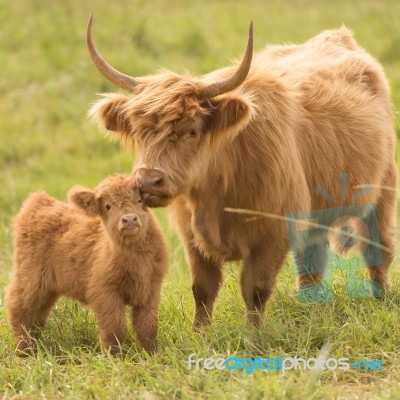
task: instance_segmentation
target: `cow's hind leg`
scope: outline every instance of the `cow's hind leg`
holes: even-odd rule
[[[259,246],[251,251],[248,256],[244,257],[244,263],[240,278],[242,296],[245,302],[248,321],[259,326],[265,311],[265,306],[267,301],[273,292],[275,285],[277,275],[283,263],[289,248],[286,244],[279,244],[270,242]]]
[[[389,290],[391,286],[388,274],[389,268],[395,256],[396,244],[396,207],[397,201],[395,188],[397,180],[397,171],[395,166],[393,166],[387,175],[383,184],[386,188],[382,189],[382,193],[376,205],[376,214],[379,232],[379,242],[383,249],[380,250],[373,246],[369,246],[364,253],[364,258],[369,271],[369,275],[373,285],[373,296],[378,297],[386,291]],[[393,187],[393,190],[388,189]],[[379,265],[377,262],[379,259]]]
[[[297,272],[297,283],[299,290],[299,297],[301,301],[312,302],[323,302],[331,300],[331,294],[322,287],[322,280],[327,260],[327,253],[328,247],[326,242],[319,243],[310,245],[304,249],[295,251],[294,256]]]
[[[325,242],[311,245],[300,251],[301,250],[295,251],[294,257],[298,276],[297,283],[299,288],[312,284],[321,284],[324,270],[327,260],[327,244]]]

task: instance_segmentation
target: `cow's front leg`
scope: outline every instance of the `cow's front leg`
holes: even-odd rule
[[[192,276],[192,290],[195,302],[195,311],[193,321],[193,327],[196,328],[202,325],[211,323],[213,307],[222,280],[221,263],[211,258],[207,258],[200,253],[198,249],[191,244],[189,249],[187,250]]]
[[[192,287],[195,303],[195,310],[193,322],[193,327],[196,328],[200,326],[211,322],[213,307],[222,279],[222,274],[221,270],[222,262],[204,256],[195,245],[196,242],[191,227],[192,215],[183,198],[179,198],[171,205],[169,210],[182,239],[185,249],[187,258],[190,265],[192,277]]]
[[[266,301],[270,298],[275,286],[276,278],[288,251],[288,245],[285,243],[268,242],[270,243],[264,243],[251,250],[249,254],[244,259],[244,263],[241,275],[241,291],[245,302],[248,321],[258,326],[262,319],[265,309]]]

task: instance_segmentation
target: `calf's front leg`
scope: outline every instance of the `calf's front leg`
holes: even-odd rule
[[[127,332],[124,309],[125,305],[123,300],[118,293],[107,293],[106,289],[101,292],[103,295],[98,297],[90,303],[95,314],[98,323],[100,340],[102,345],[105,350],[109,350],[112,355],[117,354],[120,350],[120,346],[125,339]]]
[[[132,312],[133,326],[136,333],[137,340],[142,348],[148,352],[151,353],[155,352],[157,347],[158,318],[158,308],[149,306],[149,307],[138,306],[134,306]]]

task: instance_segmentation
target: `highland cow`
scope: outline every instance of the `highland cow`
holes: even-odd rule
[[[9,321],[13,331],[17,349],[24,350],[30,346],[29,333],[34,324],[44,326],[55,303],[60,296],[66,296],[86,304],[94,311],[99,326],[101,345],[112,353],[117,352],[127,333],[125,317],[125,305],[131,305],[133,324],[139,343],[147,351],[155,350],[158,325],[158,310],[162,280],[167,268],[167,252],[163,237],[154,218],[143,202],[136,182],[132,177],[117,175],[103,180],[94,191],[79,187],[72,188],[68,194],[70,205],[54,199],[44,192],[32,193],[25,202],[16,218],[15,227],[14,261],[11,283],[8,289],[6,301]]]
[[[241,289],[250,321],[258,324],[275,285],[277,275],[289,250],[288,228],[284,218],[290,213],[298,213],[334,207],[333,198],[348,205],[353,199],[365,217],[375,203],[381,245],[384,250],[379,265],[373,261],[368,252],[364,254],[370,277],[383,291],[390,287],[388,272],[395,250],[397,167],[395,161],[395,137],[389,87],[381,65],[356,43],[351,32],[345,28],[323,32],[303,44],[266,47],[253,57],[253,33],[251,25],[246,53],[239,64],[223,68],[201,77],[164,72],[151,76],[134,78],[117,71],[100,56],[93,42],[91,31],[92,17],[88,24],[87,39],[89,52],[95,65],[106,78],[131,93],[127,94],[107,94],[92,107],[91,114],[100,125],[119,134],[123,141],[139,149],[135,170],[145,202],[152,207],[167,206],[183,241],[192,273],[192,286],[195,302],[194,326],[209,322],[222,277],[221,267],[225,261],[242,260]],[[308,248],[295,250],[295,259],[304,267],[297,280],[300,287],[312,282],[320,283],[327,252],[326,234]],[[267,213],[278,218],[249,218],[244,214],[227,212],[227,207]],[[337,178],[343,173],[347,175],[347,191],[343,194]],[[370,184],[372,190],[358,198],[359,186]],[[330,196],[320,196],[317,187],[323,187]]]

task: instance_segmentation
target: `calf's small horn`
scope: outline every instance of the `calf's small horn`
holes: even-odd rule
[[[96,48],[92,36],[92,32],[93,12],[90,16],[87,27],[87,45],[89,53],[95,65],[100,72],[109,80],[118,86],[122,88],[127,90],[132,91],[137,84],[138,84],[138,80],[130,76],[124,74],[118,71],[105,61],[99,53]]]

